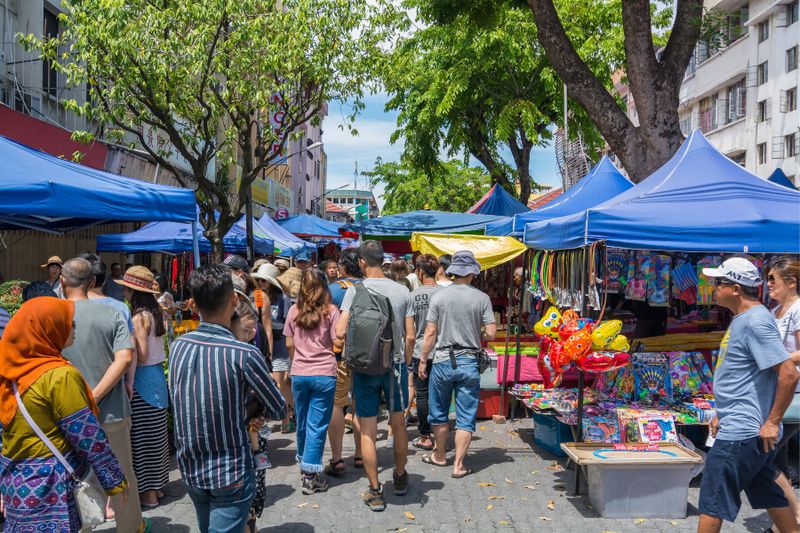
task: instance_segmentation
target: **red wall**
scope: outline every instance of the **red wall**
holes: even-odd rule
[[[107,147],[101,142],[96,142],[90,145],[74,142],[69,131],[19,112],[0,104],[0,134],[32,148],[40,150],[55,156],[71,160],[74,151],[81,151],[85,156],[81,164],[100,170],[105,170]]]

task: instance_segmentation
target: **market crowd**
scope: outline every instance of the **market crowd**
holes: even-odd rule
[[[306,256],[251,265],[239,255],[196,269],[187,280],[189,298],[181,309],[168,290],[165,279],[142,266],[107,265],[91,252],[65,261],[53,256],[46,261],[47,279],[25,286],[22,305],[12,318],[0,314],[0,416],[2,444],[0,487],[5,518],[4,531],[86,531],[74,495],[75,481],[91,471],[108,498],[106,513],[122,532],[151,531],[141,511],[158,506],[168,479],[172,430],[179,470],[196,510],[199,529],[204,532],[252,532],[266,502],[265,470],[270,467],[270,421],[282,432],[296,432],[296,459],[304,495],[327,491],[329,479],[346,471],[342,440],[349,428],[355,440],[354,468],[363,468],[368,484],[361,498],[372,512],[386,509],[388,483],[394,503],[400,504],[409,487],[407,456],[409,445],[424,450],[423,463],[452,468],[453,479],[470,475],[467,457],[478,411],[482,344],[497,334],[491,299],[472,285],[481,267],[469,250],[440,257],[422,254],[409,261],[387,257],[378,241],[365,241],[356,249],[345,249],[337,260],[314,266]],[[781,472],[780,458],[797,427],[780,422],[796,391],[800,358],[800,263],[794,258],[777,258],[766,270],[770,297],[779,303],[770,313],[757,299],[761,273],[746,259],[734,258],[705,273],[716,280],[715,300],[735,315],[723,342],[715,377],[718,418],[710,429],[717,439],[707,458],[700,497],[700,531],[718,531],[723,520],[735,520],[744,491],[754,508],[766,508],[781,533],[797,532],[800,512],[791,484]],[[376,431],[383,407],[387,410],[394,461],[391,480],[379,479]],[[194,313],[200,317],[199,327],[169,342],[177,313]],[[452,461],[447,458],[451,399],[455,402],[455,446]],[[417,423],[420,436],[409,443],[408,423]],[[327,441],[331,459],[324,460]]]

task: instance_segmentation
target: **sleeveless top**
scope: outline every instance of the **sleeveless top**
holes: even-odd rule
[[[163,363],[166,358],[162,336],[155,336],[154,318],[150,312],[142,312],[150,318],[151,330],[148,336],[148,355],[146,361],[137,363],[134,379],[134,389],[145,402],[156,408],[163,409],[168,408],[168,392]]]

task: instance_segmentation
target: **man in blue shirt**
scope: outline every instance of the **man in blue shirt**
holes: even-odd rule
[[[781,340],[774,318],[759,301],[759,288],[762,282],[757,268],[745,258],[730,258],[717,268],[703,270],[704,275],[714,279],[716,285],[714,297],[716,303],[731,310],[735,314],[721,344],[714,375],[714,389],[718,417],[712,422],[711,433],[716,439],[708,454],[702,480],[699,504],[700,517],[698,533],[719,533],[723,520],[734,522],[741,504],[741,492],[745,491],[753,509],[767,509],[775,525],[781,533],[798,532],[798,524],[786,498],[776,482],[778,472],[773,462],[776,444],[781,434],[781,420],[793,397],[799,374],[789,358]]]

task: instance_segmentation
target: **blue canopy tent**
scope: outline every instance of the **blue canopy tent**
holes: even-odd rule
[[[97,170],[53,156],[0,136],[0,190],[0,229],[29,229],[58,233],[103,223],[130,221],[169,221],[196,224],[196,204],[194,192],[187,189],[154,184]]]
[[[152,222],[133,232],[124,234],[105,234],[97,236],[97,250],[101,252],[122,252],[126,253],[145,252],[157,252],[178,253],[192,251],[193,247],[192,224],[168,222]],[[247,235],[245,230],[235,224],[222,240],[225,251],[235,253],[245,253],[247,248]],[[272,254],[274,249],[274,240],[254,235],[255,252],[262,254]],[[211,244],[200,229],[196,229],[199,251],[206,253],[211,252]]]
[[[486,194],[467,211],[467,213],[512,217],[516,214],[531,211],[528,207],[520,202],[501,186],[495,183]]]
[[[341,237],[339,230],[343,225],[338,223],[328,221],[313,215],[301,214],[277,221],[277,222],[283,229],[299,237],[312,238],[337,238]]]
[[[622,192],[633,187],[633,183],[624,176],[620,172],[608,157],[604,156],[597,165],[592,168],[589,173],[559,197],[541,208],[514,216],[511,221],[500,224],[492,224],[487,227],[487,235],[522,235],[526,224],[533,222],[577,213],[597,205],[616,196]]]
[[[797,190],[797,188],[788,177],[784,173],[781,168],[776,168],[774,172],[769,176],[768,181],[787,187],[791,189]]]
[[[465,213],[456,213],[426,210],[419,210],[406,213],[386,216],[348,225],[346,229],[358,233],[364,238],[383,240],[409,240],[414,232],[459,234],[460,233],[471,233],[484,234],[486,226],[491,223],[505,220],[506,217]]]
[[[259,219],[254,221],[254,230],[256,235],[274,240],[274,246],[277,250],[276,254],[283,257],[293,257],[304,251],[310,253],[316,250],[317,246],[313,243],[301,239],[296,236],[282,227],[275,221],[266,214]],[[246,220],[243,218],[237,222],[238,227],[245,228]]]
[[[757,177],[716,150],[700,132],[695,130],[669,161],[642,182],[604,203],[576,214],[527,224],[523,241],[530,247],[549,250],[577,248],[596,241],[605,241],[608,246],[631,249],[706,252],[800,253],[800,191],[790,190]]]

